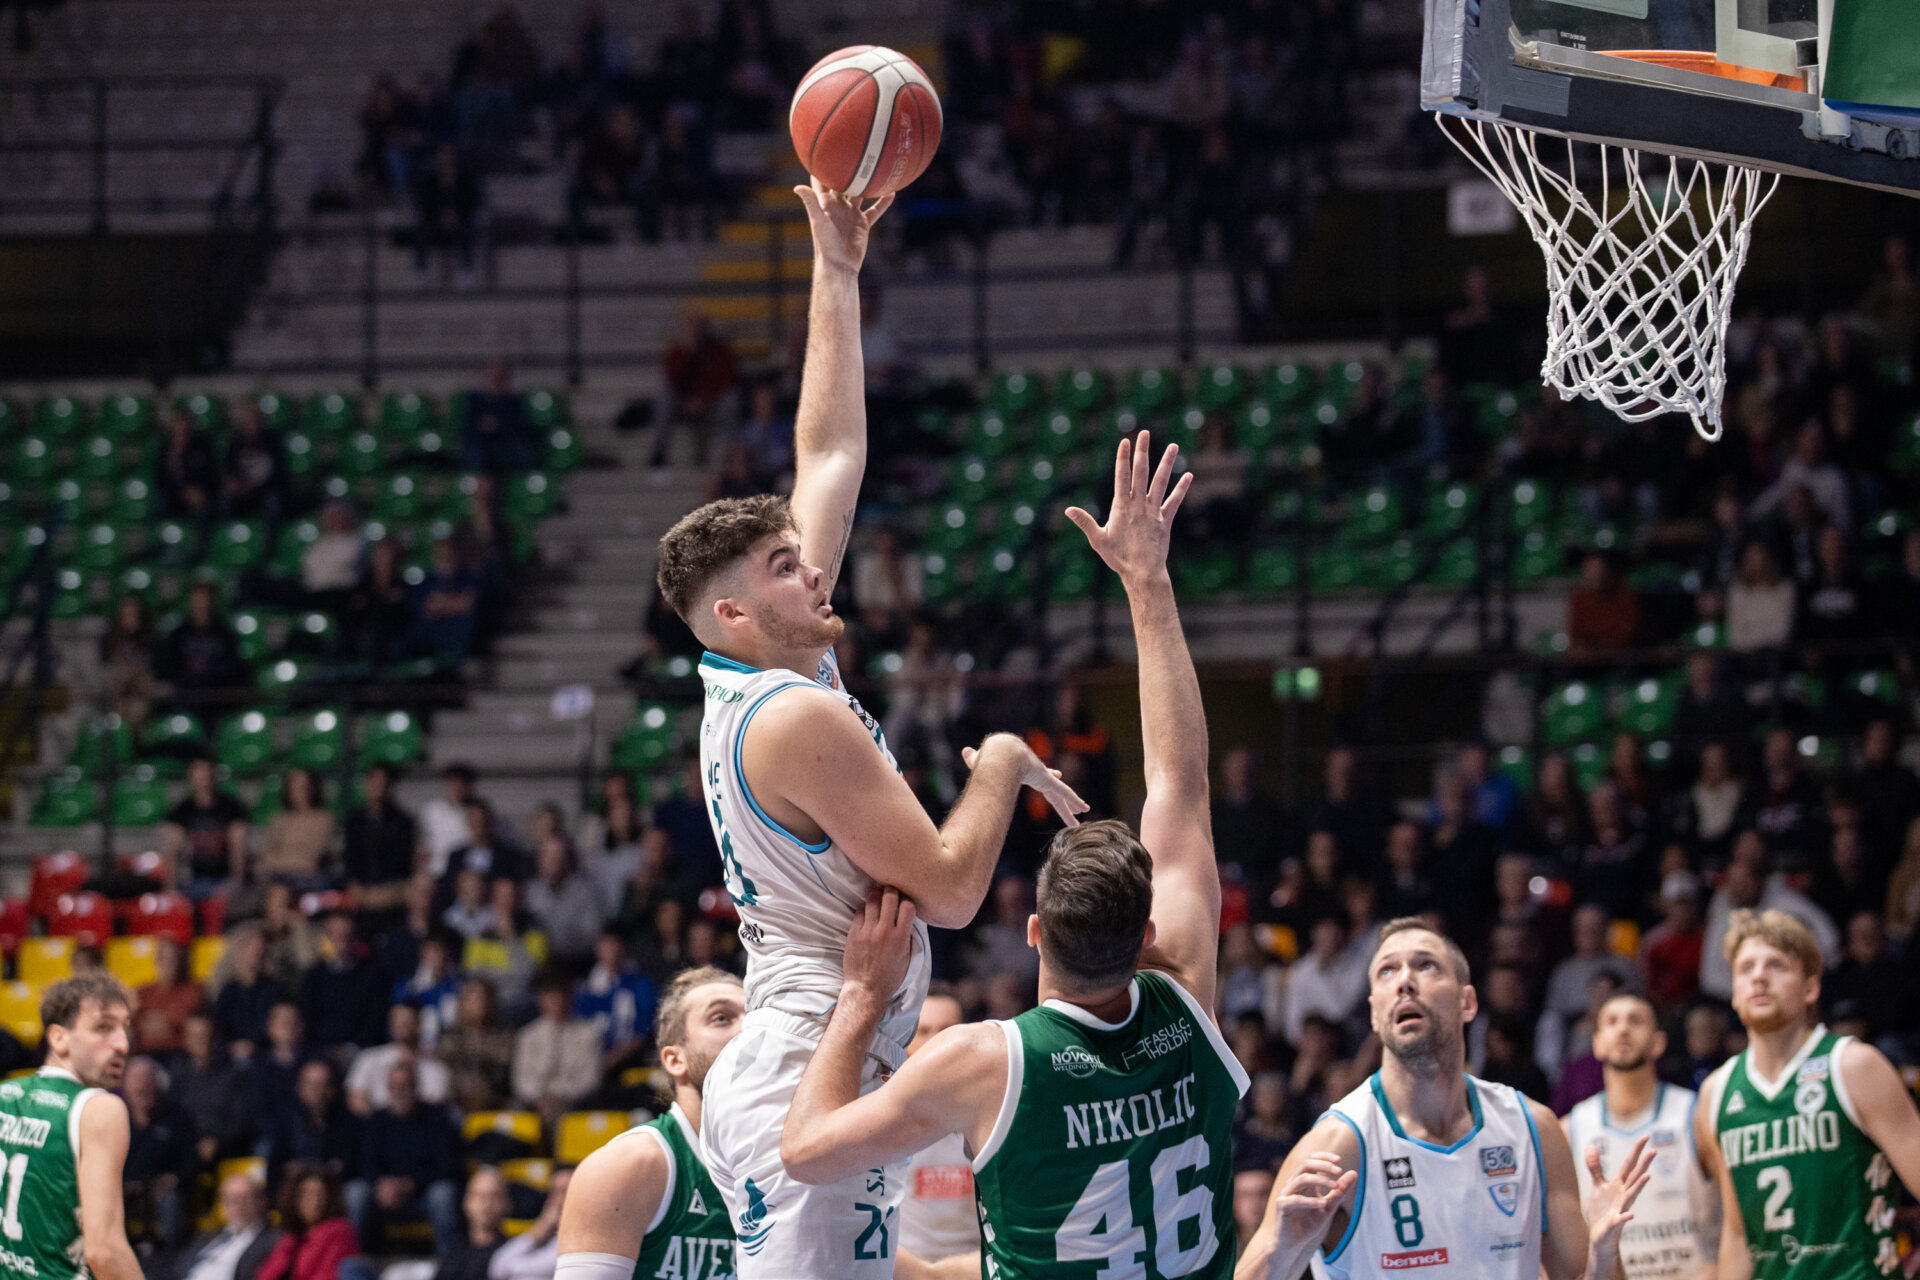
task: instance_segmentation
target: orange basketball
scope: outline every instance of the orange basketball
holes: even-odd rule
[[[799,160],[826,188],[856,197],[876,197],[905,188],[925,170],[941,139],[942,113],[937,95],[922,69],[904,55],[887,48],[867,45],[844,48],[822,59],[801,79],[790,108],[790,133]]]

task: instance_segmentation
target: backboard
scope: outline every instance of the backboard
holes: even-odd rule
[[[1421,98],[1425,108],[1570,138],[1920,194],[1920,79],[1911,66],[1920,43],[1920,6],[1909,0],[1427,0]]]

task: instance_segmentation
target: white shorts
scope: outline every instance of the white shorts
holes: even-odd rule
[[[834,1185],[810,1186],[787,1177],[780,1156],[782,1133],[794,1093],[819,1040],[820,1023],[763,1007],[746,1013],[741,1030],[712,1064],[702,1092],[701,1148],[710,1175],[726,1202],[736,1233],[735,1267],[739,1280],[882,1280],[892,1277],[900,1238],[900,1206],[906,1190],[906,1162],[879,1167]],[[905,1060],[899,1045],[882,1037],[871,1046],[862,1072],[862,1095],[874,1089]]]

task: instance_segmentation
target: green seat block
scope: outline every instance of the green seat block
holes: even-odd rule
[[[102,522],[89,525],[79,531],[74,554],[74,563],[85,570],[110,571],[120,563],[128,548],[118,527],[111,523]]]
[[[284,431],[295,425],[297,414],[296,406],[291,397],[270,390],[260,393],[253,402],[261,415],[263,425],[272,430]]]
[[[111,768],[116,772],[125,770],[131,766],[134,756],[134,744],[131,728],[118,714],[110,714],[82,722],[73,749],[67,763],[70,768],[79,768],[86,777],[100,776]]]
[[[399,767],[414,764],[425,758],[424,734],[417,717],[405,710],[394,710],[389,712],[370,714],[361,719],[359,735],[359,758],[366,762],[379,762]]]
[[[156,514],[157,502],[151,486],[147,480],[137,475],[121,481],[114,489],[108,510],[111,519],[122,525],[146,524]]]
[[[411,440],[431,425],[434,419],[433,405],[430,399],[416,391],[389,392],[382,399],[379,420],[380,432],[390,438],[398,440]]]
[[[269,563],[272,572],[281,576],[291,576],[299,572],[301,559],[307,548],[317,540],[321,530],[315,520],[309,518],[292,522],[282,528]]]
[[[1345,410],[1341,403],[1329,397],[1321,396],[1308,407],[1302,420],[1303,430],[1313,439],[1317,439],[1325,432],[1337,427],[1344,420]]]
[[[1168,443],[1177,443],[1181,449],[1190,455],[1200,451],[1203,431],[1209,416],[1208,411],[1198,404],[1187,404],[1173,414],[1167,424],[1165,438],[1154,441],[1157,451]]]
[[[1413,582],[1417,575],[1420,547],[1411,538],[1403,537],[1395,540],[1381,552],[1380,565],[1380,574],[1383,584],[1389,586],[1402,586]]]
[[[1585,742],[1574,746],[1567,754],[1569,766],[1577,786],[1583,791],[1588,792],[1605,780],[1609,762],[1608,755],[1601,745],[1593,742]]]
[[[1360,552],[1346,547],[1328,547],[1313,555],[1311,585],[1316,592],[1345,591],[1369,585],[1372,576],[1366,557]]]
[[[1889,453],[1889,463],[1894,469],[1904,472],[1920,469],[1920,414],[1916,414],[1899,426]]]
[[[1478,569],[1478,551],[1472,539],[1457,538],[1445,543],[1428,580],[1432,585],[1446,589],[1461,589],[1473,581]]]
[[[1078,420],[1073,413],[1065,410],[1056,410],[1045,418],[1037,430],[1035,444],[1038,450],[1055,458],[1064,457],[1073,453],[1081,442]]]
[[[1149,366],[1135,369],[1128,376],[1123,398],[1127,408],[1142,416],[1154,415],[1170,407],[1180,392],[1180,381],[1176,372],[1169,368]]]
[[[266,553],[264,525],[257,521],[228,521],[214,529],[207,557],[216,568],[238,571],[250,568],[259,563]]]
[[[1077,416],[1097,410],[1105,403],[1110,392],[1110,383],[1106,374],[1098,370],[1086,368],[1075,368],[1062,371],[1054,381],[1053,404]]]
[[[279,754],[272,726],[265,714],[258,710],[247,710],[229,718],[219,728],[215,742],[215,752],[218,762],[236,775],[252,776],[268,771],[273,765]]]
[[[1246,394],[1248,379],[1244,371],[1237,366],[1229,364],[1217,364],[1200,369],[1194,389],[1195,402],[1208,411],[1220,411],[1231,410],[1239,404]]]
[[[148,727],[143,748],[149,762],[159,768],[164,776],[179,776],[184,773],[187,756],[207,749],[209,745],[205,725],[201,718],[193,713],[177,711],[156,719]]]
[[[1605,717],[1604,699],[1593,685],[1585,681],[1570,681],[1552,690],[1548,695],[1543,709],[1544,735],[1548,743],[1559,746],[1591,741],[1600,735]]]
[[[1014,441],[1014,428],[1007,416],[997,411],[988,411],[967,422],[963,444],[971,452],[990,458],[1003,457],[1011,451]]]
[[[671,759],[677,746],[676,726],[669,708],[659,704],[644,704],[639,706],[613,745],[610,761],[615,768],[652,771],[665,767]]]
[[[1011,417],[1027,412],[1036,406],[1040,392],[1040,381],[1037,376],[1021,371],[1011,371],[994,376],[989,393],[988,404],[1002,415]]]
[[[379,519],[390,523],[411,521],[421,516],[425,511],[426,486],[421,478],[404,472],[392,476],[382,486],[372,508],[372,514]]]
[[[978,517],[981,509],[953,502],[936,509],[925,535],[926,543],[932,550],[953,554],[965,549],[975,539],[975,529],[981,522]]]
[[[510,521],[535,522],[554,513],[558,508],[558,489],[545,474],[532,472],[512,477],[507,487],[505,505]]]
[[[1318,382],[1313,366],[1290,361],[1269,365],[1261,377],[1261,392],[1282,408],[1297,408],[1306,405],[1313,396]]]
[[[310,644],[329,645],[337,638],[339,627],[332,615],[321,611],[307,611],[294,616],[289,634],[301,636]]]
[[[262,665],[256,673],[255,687],[268,692],[298,687],[312,681],[318,673],[318,665],[309,660],[291,655],[282,655]]]
[[[229,422],[228,404],[224,396],[202,392],[192,392],[177,397],[173,404],[176,409],[186,413],[202,430],[214,433],[224,432]]]
[[[148,432],[153,426],[153,405],[147,396],[124,393],[106,397],[100,408],[100,430],[117,439],[138,437]]]
[[[1456,482],[1434,490],[1427,495],[1424,526],[1429,535],[1442,536],[1458,533],[1465,529],[1472,516],[1477,494],[1472,486]]]
[[[1545,526],[1550,522],[1553,512],[1552,491],[1543,481],[1523,477],[1513,483],[1509,492],[1511,525],[1514,529],[1521,532]]]
[[[1323,396],[1344,410],[1355,399],[1366,376],[1366,366],[1359,360],[1337,361],[1326,369],[1322,382]]]
[[[1387,486],[1375,486],[1349,497],[1346,527],[1347,536],[1362,541],[1374,541],[1399,533],[1406,523],[1403,503],[1397,491]]]
[[[535,429],[546,431],[570,424],[570,404],[564,394],[546,390],[535,390],[526,394],[525,400],[529,421]]]
[[[976,504],[985,500],[989,494],[992,471],[986,459],[976,456],[966,456],[956,460],[948,466],[945,494],[959,504]]]
[[[562,474],[568,474],[578,469],[584,459],[584,449],[575,431],[563,426],[555,426],[547,430],[546,468],[550,471]]]
[[[1559,543],[1543,528],[1536,527],[1528,530],[1520,540],[1514,564],[1516,578],[1521,581],[1531,583],[1559,575],[1564,571],[1564,557]]]
[[[1618,719],[1619,726],[1643,738],[1652,739],[1666,736],[1670,730],[1682,682],[1677,675],[1670,674],[1662,678],[1647,677],[1633,683],[1623,691]]]
[[[387,459],[386,449],[378,437],[370,431],[354,431],[346,440],[341,450],[338,461],[341,468],[348,476],[365,477],[377,475],[384,469]]]
[[[53,441],[48,435],[36,433],[21,438],[12,449],[11,478],[17,482],[44,482],[53,477],[58,466],[58,458]]]
[[[1221,549],[1209,549],[1189,554],[1175,562],[1183,594],[1201,597],[1217,595],[1234,587],[1238,574],[1237,561],[1231,550]]]
[[[457,456],[451,438],[445,431],[438,429],[429,429],[416,438],[410,450],[414,458],[420,462],[438,465],[451,465]]]
[[[239,657],[248,664],[253,666],[266,658],[279,644],[282,636],[275,624],[280,616],[268,610],[250,607],[236,610],[230,615],[230,623],[236,635]]]
[[[66,621],[103,614],[107,608],[106,591],[107,580],[89,576],[71,567],[59,569],[55,574],[55,591],[50,610],[51,616],[56,619]]]
[[[290,735],[287,759],[289,765],[321,771],[331,769],[339,764],[344,748],[344,717],[333,709],[321,709],[294,719]]]
[[[276,772],[260,777],[257,796],[250,812],[251,820],[257,825],[263,826],[283,808],[284,776]]]
[[[90,416],[84,403],[71,396],[53,396],[41,400],[36,407],[34,425],[37,431],[56,437],[68,437],[83,433],[90,420]]]
[[[1252,451],[1257,457],[1266,453],[1279,443],[1282,435],[1282,416],[1271,402],[1263,399],[1253,401],[1242,410],[1236,420],[1236,444],[1241,448]]]
[[[1847,681],[1848,688],[1856,694],[1885,704],[1890,707],[1899,707],[1901,703],[1901,692],[1898,676],[1890,670],[1870,670],[1853,674]]]
[[[304,479],[314,475],[321,461],[321,452],[313,436],[305,431],[290,431],[284,437],[284,450],[289,476]]]
[[[1532,754],[1526,747],[1515,745],[1509,745],[1501,748],[1494,756],[1494,771],[1505,778],[1522,793],[1530,793],[1534,790],[1535,772]]]
[[[74,827],[96,820],[100,812],[100,788],[98,782],[80,777],[75,771],[69,770],[62,774],[48,778],[43,783],[28,823],[36,827]]]
[[[112,795],[113,816],[116,826],[135,828],[152,826],[161,822],[168,810],[167,786],[153,765],[137,765],[131,773],[115,780]]]
[[[1041,456],[1025,461],[1014,470],[1011,479],[1011,491],[1014,496],[1033,502],[1047,502],[1056,494],[1065,479],[1063,472],[1049,457]]]
[[[317,436],[340,436],[352,431],[359,421],[359,404],[355,398],[342,391],[314,393],[306,401],[303,426]]]
[[[1004,543],[988,547],[982,555],[981,585],[986,595],[999,600],[1021,599],[1031,595],[1033,588],[1033,561],[1018,547]]]
[[[1248,590],[1257,595],[1279,595],[1293,590],[1298,582],[1298,559],[1291,550],[1277,547],[1267,547],[1255,551],[1250,558],[1247,577]]]

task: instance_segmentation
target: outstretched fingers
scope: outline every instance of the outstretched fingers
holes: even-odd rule
[[[1157,507],[1163,504],[1172,480],[1175,462],[1179,449],[1178,443],[1169,445],[1163,452],[1160,461],[1154,470],[1150,486],[1147,492],[1148,499]]]
[[[1138,433],[1132,453],[1131,496],[1140,497],[1150,494],[1152,461],[1150,432],[1143,429]]]

